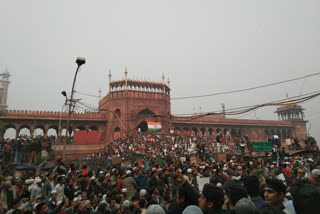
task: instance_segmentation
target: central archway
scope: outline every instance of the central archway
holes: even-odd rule
[[[148,130],[148,125],[146,121],[143,121],[138,125],[137,130],[141,129],[139,130],[142,132],[147,132]]]

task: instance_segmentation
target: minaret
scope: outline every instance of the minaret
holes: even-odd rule
[[[8,90],[9,82],[10,84],[9,78],[11,75],[9,73],[7,67],[4,72],[0,74],[1,77],[0,82],[0,109],[7,109],[8,107],[7,102]]]
[[[221,103],[222,110],[222,114],[225,118],[226,111],[225,113],[225,104],[223,103]]]
[[[101,99],[101,88],[99,88],[99,103]]]
[[[166,93],[165,88],[165,77],[164,73],[162,73],[162,77],[163,89],[163,93],[165,94]]]
[[[125,73],[124,71],[125,75],[125,90],[129,89],[128,88],[127,86],[127,82],[128,78],[127,80],[128,71],[127,73],[127,68],[125,68]]]
[[[109,76],[108,74],[109,78],[109,92],[111,92],[111,79],[112,75],[111,72],[111,68],[109,71]]]

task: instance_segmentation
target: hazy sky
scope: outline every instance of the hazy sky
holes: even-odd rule
[[[298,77],[318,72],[320,67],[320,22],[320,1],[282,0],[253,0],[217,1],[165,0],[157,1],[145,0],[111,1],[103,0],[99,1],[61,0],[50,1],[40,0],[0,0],[0,72],[7,66],[11,76],[8,103],[10,109],[46,110],[59,111],[64,102],[64,97],[59,93],[63,90],[70,91],[76,66],[75,60],[77,56],[85,57],[87,61],[79,73],[76,86],[77,91],[97,95],[100,87],[104,96],[108,90],[108,72],[111,68],[113,80],[122,78],[126,66],[131,78],[161,80],[161,72],[171,79],[171,97],[208,94],[257,86]],[[203,112],[221,110],[221,103],[225,103],[227,109],[232,108],[284,99],[287,92],[290,97],[319,90],[320,75],[307,79],[249,92],[187,100],[172,100],[172,114],[192,113],[194,105],[198,112],[200,106]],[[303,104],[311,133],[320,141],[320,112],[319,108],[320,98],[315,99]],[[241,118],[256,119],[272,119],[277,120],[276,107],[266,107]],[[76,94],[76,98],[82,98],[83,102],[97,106],[98,98]]]

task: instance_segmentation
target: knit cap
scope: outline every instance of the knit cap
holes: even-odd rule
[[[151,205],[147,208],[146,213],[147,214],[165,214],[165,212],[161,206],[156,204],[152,204],[154,205]]]
[[[254,213],[255,209],[256,209],[254,203],[250,200],[247,198],[243,198],[241,199],[237,202],[235,206],[236,209],[236,213],[239,214],[247,214]]]
[[[203,214],[202,210],[197,206],[193,205],[189,205],[191,206],[186,207],[182,213],[183,214]]]

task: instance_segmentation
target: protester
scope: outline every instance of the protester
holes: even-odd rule
[[[202,194],[199,199],[199,206],[203,212],[205,214],[225,214],[229,213],[227,211],[222,209],[222,207],[224,203],[224,192],[219,188],[211,184],[208,184],[204,186]]]
[[[287,214],[291,214],[291,213],[283,204],[284,195],[286,191],[286,187],[281,180],[275,179],[267,179],[266,182],[264,189],[264,197],[267,205],[269,205],[273,207],[282,211]]]

